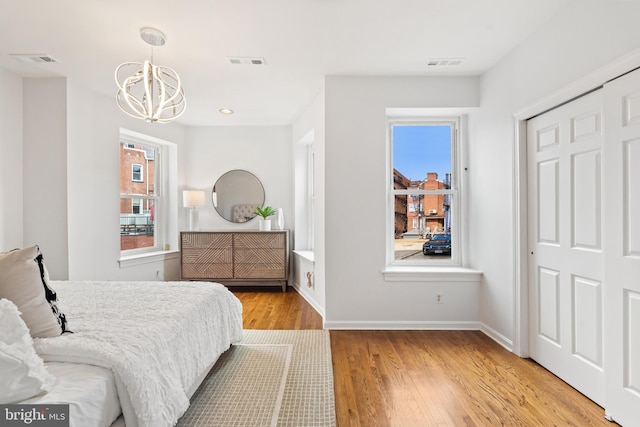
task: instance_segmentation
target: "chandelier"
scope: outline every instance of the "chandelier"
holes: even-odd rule
[[[146,60],[142,63],[136,62],[125,62],[117,67],[115,73],[115,79],[118,86],[116,97],[117,103],[122,111],[132,117],[150,122],[169,123],[184,113],[186,102],[182,85],[178,75],[172,68],[153,65],[153,46],[164,46],[166,38],[162,32],[153,28],[141,28],[141,38],[152,47],[151,60]]]

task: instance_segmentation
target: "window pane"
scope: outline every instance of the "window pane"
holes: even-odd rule
[[[142,166],[138,164],[133,164],[132,167],[132,181],[136,182],[140,182],[143,180],[142,177]]]
[[[451,126],[435,125],[393,125],[393,168],[415,185],[426,179],[428,173],[435,173],[438,180],[443,181],[447,174],[451,174]]]
[[[156,184],[157,177],[155,165],[157,154],[155,147],[126,143],[120,143],[120,230],[121,250],[148,248],[155,246]]]
[[[155,245],[154,204],[154,200],[142,200],[138,199],[120,198],[121,209],[120,220],[120,230],[121,250],[127,250],[152,247]]]
[[[155,166],[158,153],[156,152],[155,147],[145,146],[138,144],[129,144],[120,143],[120,194],[135,195],[154,195],[157,181],[156,170]]]
[[[429,259],[442,260],[451,260],[451,196],[450,192],[452,172],[451,152],[452,144],[452,128],[448,125],[392,125],[393,172],[394,190],[409,190],[409,194],[396,194],[394,202],[394,259],[421,260]]]

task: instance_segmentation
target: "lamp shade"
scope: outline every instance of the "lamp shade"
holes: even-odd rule
[[[201,190],[183,190],[183,207],[194,208],[200,206],[205,206],[205,192]]]

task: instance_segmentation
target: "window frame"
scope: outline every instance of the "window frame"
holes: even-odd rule
[[[315,179],[316,175],[315,170],[316,165],[315,146],[315,131],[312,129],[294,144],[294,173],[295,177],[294,192],[295,210],[294,219],[296,223],[296,229],[294,249],[299,253],[312,254],[314,249],[315,238]]]
[[[119,145],[124,144],[126,150],[129,144],[153,148],[155,152],[154,159],[154,172],[155,178],[153,194],[126,194],[120,193],[119,201],[123,199],[139,199],[141,204],[141,210],[146,201],[154,201],[154,246],[124,250],[120,249],[120,258],[123,259],[165,251],[169,246],[169,231],[172,227],[170,211],[170,196],[169,192],[171,175],[169,157],[172,151],[171,147],[172,143],[124,129],[120,129]]]
[[[313,252],[314,248],[314,220],[315,198],[315,187],[314,183],[315,167],[315,157],[314,142],[307,145],[307,154],[306,158],[307,162],[307,197],[305,205],[308,228],[307,236],[308,242],[308,249]]]
[[[387,116],[387,157],[386,176],[387,204],[386,231],[386,271],[390,271],[404,268],[415,269],[442,267],[458,268],[463,266],[463,252],[462,247],[464,230],[462,230],[463,218],[465,214],[464,203],[463,180],[461,162],[463,155],[463,143],[462,138],[463,116],[449,116],[437,117],[425,115],[408,117],[402,116]],[[395,199],[396,195],[415,195],[418,194],[426,195],[433,194],[448,194],[452,195],[451,212],[451,235],[452,247],[451,256],[446,259],[415,259],[399,260],[395,259],[394,241]],[[451,126],[451,188],[440,190],[418,190],[414,188],[404,190],[394,189],[393,130],[394,126]]]

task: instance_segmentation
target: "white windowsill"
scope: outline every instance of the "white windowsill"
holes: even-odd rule
[[[460,267],[426,267],[404,266],[402,267],[387,267],[382,271],[385,281],[443,282],[453,282],[480,283],[482,277],[483,271]]]
[[[293,250],[293,253],[306,260],[312,263],[314,263],[314,253],[313,251],[305,250]]]
[[[179,258],[180,251],[172,250],[174,251],[163,251],[151,252],[121,257],[118,261],[119,267],[122,268],[130,267],[150,263],[161,262],[166,260]]]

